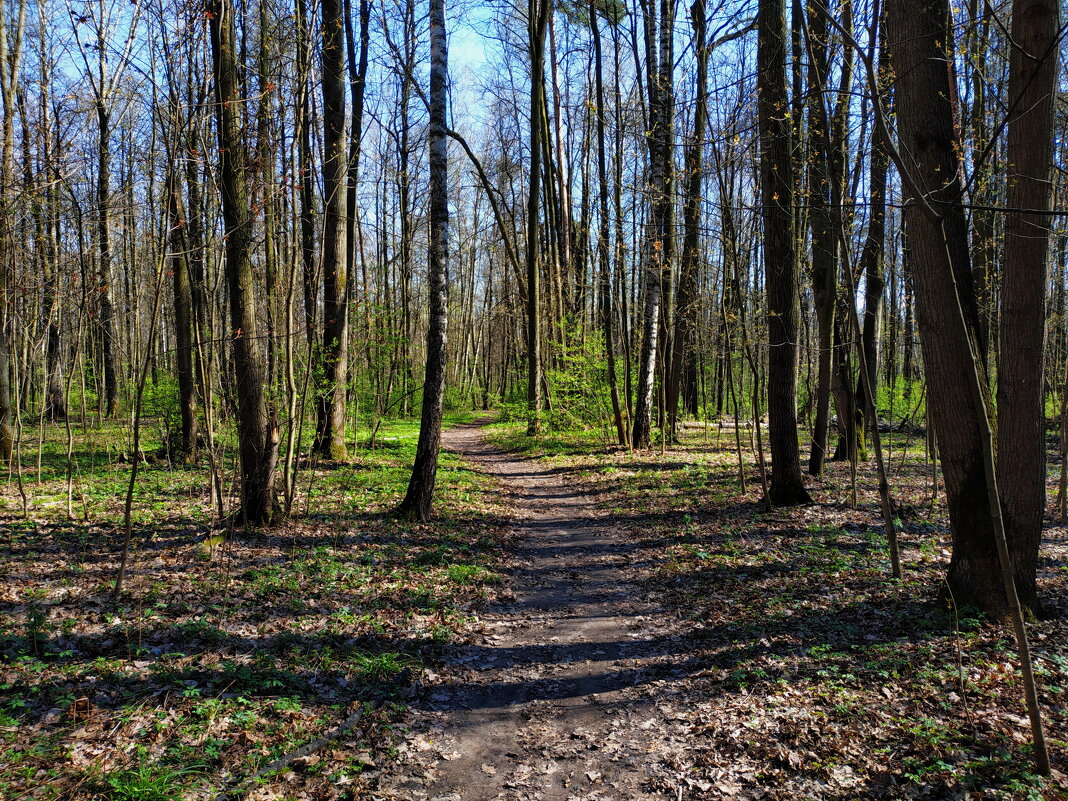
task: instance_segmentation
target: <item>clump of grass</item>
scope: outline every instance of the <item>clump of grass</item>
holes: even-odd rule
[[[366,683],[387,681],[396,677],[406,669],[418,667],[418,660],[410,656],[392,652],[386,652],[378,654],[360,653],[353,657],[353,673]]]
[[[140,762],[137,767],[113,773],[105,777],[103,791],[100,797],[103,801],[181,801],[186,794],[188,780],[199,772],[199,767],[170,768],[154,763]]]
[[[482,582],[488,584],[497,583],[501,580],[498,575],[478,565],[464,564],[450,564],[447,569],[447,575],[450,581],[462,585],[468,585]]]

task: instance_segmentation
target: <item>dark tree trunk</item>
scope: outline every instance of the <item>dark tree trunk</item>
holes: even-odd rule
[[[541,432],[542,397],[539,238],[539,202],[541,191],[541,162],[544,143],[544,58],[545,38],[548,16],[551,12],[549,0],[528,0],[529,49],[531,62],[530,93],[530,183],[527,204],[526,278],[527,299],[526,322],[528,435],[535,436]]]
[[[274,483],[279,441],[277,419],[269,408],[264,378],[264,366],[259,347],[254,278],[251,255],[252,225],[247,176],[247,164],[241,110],[243,106],[240,90],[235,39],[235,10],[230,0],[208,0],[216,99],[215,112],[220,158],[219,182],[225,231],[225,272],[229,293],[231,323],[230,328],[237,400],[239,445],[242,480],[242,505],[240,516],[248,525],[270,523],[274,512]]]
[[[99,97],[96,106],[98,127],[97,192],[98,286],[98,322],[103,365],[104,390],[103,407],[105,416],[111,417],[118,412],[118,382],[115,360],[114,329],[114,310],[111,291],[111,260],[112,256],[110,232],[110,176],[111,158],[109,141],[111,132],[110,111],[104,99]]]
[[[678,405],[687,374],[694,362],[698,299],[697,282],[700,257],[701,194],[703,181],[703,139],[707,122],[707,98],[706,89],[708,58],[704,0],[695,0],[690,10],[694,32],[694,44],[697,60],[693,133],[685,153],[686,193],[683,213],[684,229],[680,277],[675,310],[675,328],[666,396],[668,427],[673,437],[677,436]],[[688,385],[693,386],[692,376]]]
[[[870,167],[869,193],[870,199],[868,228],[858,267],[865,277],[865,294],[862,343],[873,398],[878,399],[877,390],[879,381],[880,333],[885,282],[884,255],[887,180],[889,164],[889,153],[880,133],[877,129],[873,134]],[[879,63],[880,67],[879,74],[886,75],[888,60],[885,38],[885,26],[880,26],[881,37]],[[855,403],[858,408],[865,408],[863,381],[858,381],[856,386]],[[866,424],[870,427],[878,424],[878,420],[869,420]]]
[[[618,444],[627,445],[627,436],[623,420],[616,373],[614,328],[613,321],[614,307],[611,286],[608,197],[609,190],[606,161],[605,107],[604,102],[602,56],[602,44],[598,25],[596,0],[590,0],[590,21],[594,44],[597,118],[596,123],[599,194],[599,211],[598,250],[600,285],[600,321],[604,335],[611,403]],[[616,270],[620,269],[622,265],[616,264]]]
[[[662,301],[665,273],[670,270],[673,240],[672,223],[673,196],[672,185],[673,109],[673,44],[674,0],[659,0],[659,21],[653,8],[656,0],[648,0],[644,11],[649,103],[649,223],[646,238],[644,264],[644,305],[641,348],[632,436],[632,443],[635,448],[648,448],[651,441],[653,402],[662,318]]]
[[[796,400],[798,359],[797,342],[799,311],[793,213],[794,189],[786,83],[785,53],[786,49],[783,0],[760,0],[758,14],[758,120],[760,135],[760,169],[764,242],[765,281],[768,310],[768,400],[769,434],[773,470],[769,495],[772,503],[784,506],[811,501],[804,485],[800,466]]]
[[[174,447],[176,457],[190,463],[196,460],[197,434],[196,399],[194,369],[192,287],[188,258],[189,248],[185,235],[186,227],[177,172],[175,165],[168,165],[166,189],[170,236],[168,256],[169,269],[172,275],[174,308],[176,373],[178,383],[181,418],[181,437]]]
[[[297,32],[296,77],[297,89],[296,114],[300,208],[300,244],[306,336],[310,347],[316,340],[316,314],[318,298],[315,261],[315,212],[311,144],[311,32],[307,0],[296,0],[296,22]]]
[[[363,116],[370,29],[370,0],[359,0],[360,33],[358,55],[352,28],[351,0],[345,0],[345,25],[349,65],[351,114],[351,129],[349,139],[348,176],[346,212],[347,271],[349,278],[349,295],[352,296],[357,252],[357,189],[360,171],[360,159],[363,129]],[[364,291],[368,290],[365,281]]]
[[[60,181],[59,170],[53,163],[53,120],[50,107],[50,69],[47,58],[42,66],[40,106],[41,124],[42,169],[47,181],[41,198],[43,222],[42,226],[43,250],[41,264],[44,293],[42,315],[45,328],[45,417],[51,420],[65,419],[67,412],[67,403],[63,386],[59,289],[59,193]]]
[[[953,71],[953,41],[948,0],[899,0],[888,7],[887,31],[902,151],[909,154],[905,217],[909,240],[909,256],[916,297],[915,305],[928,388],[929,419],[937,432],[954,546],[947,581],[957,605],[972,605],[1001,616],[1007,608],[1000,572],[986,479],[983,439],[989,437],[986,420],[990,398],[979,354],[979,321],[970,266],[968,232],[962,201],[960,136],[955,127],[956,93]]]
[[[823,94],[828,87],[827,22],[822,12],[810,8],[808,15],[808,83],[810,95],[808,106],[808,184],[809,220],[812,236],[811,266],[814,304],[817,321],[817,348],[818,358],[815,412],[808,472],[817,476],[821,474],[827,453],[834,364],[835,315],[838,292],[838,247],[829,206],[831,193],[827,177],[836,173],[828,167],[833,155],[827,151],[831,133],[827,129]]]
[[[341,0],[325,0],[322,4],[322,71],[324,138],[323,183],[325,198],[325,223],[323,237],[323,284],[324,290],[322,360],[323,377],[318,396],[316,448],[321,454],[332,459],[343,460],[346,456],[345,436],[348,350],[346,185],[348,152],[345,134],[345,34]]]
[[[1024,606],[1038,611],[1036,572],[1045,501],[1044,360],[1046,339],[1045,308],[1049,230],[1051,195],[1051,172],[1058,59],[1058,0],[1014,0],[1012,15],[1012,47],[1010,57],[1008,143],[1008,213],[1006,217],[1004,267],[1002,272],[998,375],[998,476],[1003,515],[1019,599]],[[1036,210],[1033,215],[1012,209]]]

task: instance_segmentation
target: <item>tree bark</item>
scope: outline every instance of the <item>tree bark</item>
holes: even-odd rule
[[[697,282],[700,259],[701,194],[703,181],[703,139],[707,122],[707,101],[706,86],[709,53],[706,40],[705,0],[695,0],[690,9],[694,33],[694,44],[697,63],[693,133],[685,153],[686,196],[683,213],[684,227],[681,269],[675,312],[675,327],[666,397],[668,428],[673,438],[677,437],[678,407],[685,373],[695,358],[695,338],[698,304]]]
[[[173,449],[180,460],[190,463],[195,462],[197,449],[197,427],[195,383],[193,353],[193,329],[192,284],[190,276],[188,255],[189,249],[185,234],[186,226],[176,165],[171,162],[168,166],[166,182],[166,199],[170,235],[167,259],[172,278],[174,308],[176,375],[178,383],[181,420],[180,438]]]
[[[1057,84],[1059,8],[1057,0],[1014,0],[1012,10],[1012,37],[1009,80],[1008,161],[1008,211],[1005,222],[1005,248],[1002,274],[997,399],[997,462],[1000,496],[1016,586],[1022,605],[1037,612],[1040,608],[1036,586],[1037,563],[1045,501],[1045,466],[1044,361],[1046,340],[1045,303],[1049,241],[1049,214],[1052,196],[1051,169],[1053,153],[1054,111]]]
[[[110,417],[118,412],[118,383],[115,360],[114,329],[114,309],[111,291],[111,265],[112,255],[110,229],[110,182],[111,164],[110,141],[111,129],[110,110],[104,97],[98,97],[96,104],[98,130],[97,179],[98,311],[98,322],[103,365],[104,391],[103,406],[105,416]]]
[[[885,279],[884,260],[886,217],[886,195],[889,164],[889,154],[880,132],[876,129],[872,134],[869,181],[869,195],[870,199],[868,227],[858,269],[865,275],[865,294],[862,339],[862,345],[873,398],[878,401],[877,391],[879,382],[880,336]],[[879,75],[885,75],[888,65],[888,60],[884,25],[880,25]],[[863,381],[858,379],[855,395],[855,402],[858,408],[865,408]],[[878,419],[866,421],[868,427],[878,425]]]
[[[345,34],[342,0],[322,0],[322,71],[324,138],[323,176],[325,217],[323,239],[323,284],[324,290],[322,360],[323,377],[318,395],[315,447],[323,456],[341,461],[347,456],[345,437],[347,383],[348,343],[346,185],[348,152],[345,127]]]
[[[598,250],[600,285],[600,320],[604,336],[610,395],[617,440],[620,445],[627,445],[627,437],[623,420],[617,380],[615,357],[615,341],[613,321],[614,306],[611,288],[608,195],[609,191],[606,161],[605,106],[603,86],[602,45],[598,24],[596,0],[590,0],[590,20],[595,52],[595,71],[597,116],[596,123],[599,194],[599,209]]]
[[[427,337],[427,357],[424,381],[420,432],[415,462],[406,495],[397,511],[398,516],[425,521],[430,518],[440,446],[446,366],[449,278],[449,218],[446,107],[447,99],[448,66],[444,0],[430,0],[431,65],[429,102],[430,198],[429,293],[429,323]]]
[[[765,282],[768,310],[768,409],[772,472],[769,496],[772,503],[779,505],[806,503],[811,500],[804,486],[800,465],[796,402],[799,305],[793,217],[794,187],[786,86],[785,52],[786,48],[783,0],[760,0],[757,18],[758,32],[758,122],[760,138],[760,174],[764,243]]]
[[[659,0],[659,21],[653,7],[656,0],[647,0],[643,5],[644,11],[649,103],[649,221],[645,247],[644,270],[645,289],[642,337],[632,436],[632,443],[635,448],[649,448],[651,441],[653,404],[662,312],[661,305],[665,272],[670,269],[673,238],[672,227],[673,108],[673,42],[674,0]]]
[[[296,130],[300,208],[300,246],[306,335],[309,346],[316,340],[317,284],[315,274],[315,209],[313,189],[311,141],[311,33],[307,0],[297,0],[295,19],[297,31],[296,77],[297,91],[296,110]]]
[[[908,155],[904,213],[909,239],[909,261],[915,289],[915,310],[928,385],[928,415],[937,433],[954,545],[947,580],[957,606],[974,605],[998,617],[1007,613],[986,479],[982,439],[989,436],[986,421],[990,399],[984,370],[980,360],[980,327],[970,264],[967,227],[962,201],[960,136],[955,126],[956,93],[953,71],[953,43],[948,0],[899,0],[888,7],[887,31],[902,151]]]
[[[541,162],[544,143],[544,53],[547,22],[551,9],[550,0],[528,0],[529,49],[531,64],[530,87],[530,134],[529,151],[530,157],[529,190],[527,202],[527,232],[526,267],[527,301],[526,317],[528,436],[537,436],[541,430],[542,397],[539,240],[539,201],[541,190]]]
[[[212,56],[216,96],[215,115],[220,157],[219,182],[225,231],[225,272],[229,293],[231,325],[229,336],[232,345],[238,412],[238,429],[242,482],[242,506],[238,517],[250,525],[270,523],[274,513],[274,482],[279,440],[277,419],[269,408],[264,378],[264,366],[258,343],[258,327],[254,294],[255,286],[251,255],[252,231],[247,174],[246,144],[242,135],[242,102],[237,63],[234,7],[231,0],[209,0],[207,8],[210,18]]]

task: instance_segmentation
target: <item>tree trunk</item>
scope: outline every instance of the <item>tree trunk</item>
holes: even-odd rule
[[[886,286],[884,264],[884,248],[886,221],[886,197],[889,156],[888,150],[880,132],[876,129],[872,134],[869,189],[870,201],[868,227],[858,269],[865,275],[865,292],[862,345],[873,398],[878,402],[877,390],[879,381],[880,333],[884,290]],[[880,26],[880,36],[879,75],[885,75],[889,66],[885,38],[885,26]],[[855,401],[858,408],[865,408],[863,384],[862,380],[856,384]],[[878,419],[866,421],[868,427],[878,425]]]
[[[166,184],[166,199],[170,233],[169,250],[167,256],[173,283],[176,370],[179,392],[179,403],[181,415],[181,432],[180,439],[174,448],[175,454],[180,460],[191,463],[196,460],[197,434],[196,400],[193,355],[193,331],[192,284],[190,276],[188,255],[189,249],[185,234],[185,215],[182,205],[176,165],[169,163]]]
[[[539,201],[541,190],[541,161],[544,144],[544,58],[545,38],[548,16],[551,12],[549,0],[528,0],[529,49],[531,62],[530,91],[530,157],[529,190],[527,204],[527,232],[526,267],[527,301],[526,320],[528,436],[536,436],[540,433],[542,404],[541,343],[539,252]]]
[[[429,289],[429,323],[427,337],[427,357],[424,381],[420,432],[415,462],[406,495],[397,511],[398,516],[425,521],[430,518],[440,445],[446,366],[449,278],[449,223],[446,113],[448,69],[444,0],[430,0],[431,65],[429,102],[430,198],[430,237],[428,275]]]
[[[323,456],[342,461],[346,456],[345,436],[348,350],[346,184],[348,151],[345,133],[345,34],[341,0],[324,0],[322,4],[322,71],[324,138],[323,176],[325,216],[322,265],[324,293],[322,356],[323,377],[318,396],[316,448]]]
[[[1005,248],[1002,274],[997,399],[998,480],[1004,520],[1020,602],[1029,609],[1040,610],[1035,582],[1045,500],[1045,463],[1044,362],[1046,338],[1045,307],[1049,230],[1051,195],[1051,172],[1058,59],[1058,0],[1014,0],[1012,12],[1012,44],[1010,58],[1008,137],[1008,207],[1005,226]]]
[[[956,98],[952,56],[953,46],[948,0],[901,0],[888,7],[888,38],[902,151],[910,155],[906,185],[907,204],[904,212],[909,238],[909,258],[916,296],[915,307],[928,386],[928,415],[937,433],[954,545],[947,580],[957,606],[973,605],[1000,617],[1007,612],[985,474],[983,438],[988,436],[984,404],[989,405],[989,391],[979,355],[979,321],[970,266],[967,226],[962,202],[960,137],[955,127]]]
[[[59,170],[53,162],[53,122],[50,105],[51,68],[47,58],[42,62],[40,108],[41,122],[42,168],[47,181],[42,196],[44,251],[41,263],[45,294],[42,312],[45,328],[45,416],[52,421],[63,419],[67,416],[67,403],[63,385],[59,291]]]
[[[697,280],[700,263],[700,233],[703,174],[703,139],[707,122],[707,99],[706,88],[708,59],[709,55],[706,41],[705,0],[696,0],[690,8],[694,33],[694,44],[697,61],[693,134],[685,153],[686,195],[684,209],[684,235],[681,262],[681,271],[675,311],[675,328],[666,396],[668,428],[673,438],[677,437],[678,405],[686,371],[693,362],[695,354],[695,338],[698,304]]]
[[[811,266],[814,304],[817,321],[817,347],[818,359],[814,422],[808,472],[816,476],[821,474],[827,453],[834,364],[834,334],[838,287],[838,249],[829,207],[831,190],[826,176],[834,173],[826,168],[833,157],[826,144],[831,141],[826,126],[826,116],[822,107],[825,101],[823,95],[829,86],[826,19],[820,11],[810,8],[808,12],[808,88],[811,96],[808,105],[808,186],[809,216],[812,238]]]
[[[772,504],[785,505],[811,502],[804,486],[800,467],[796,401],[799,304],[793,218],[794,187],[786,86],[784,0],[760,0],[757,18],[758,30],[758,121],[760,137],[760,176],[764,230],[765,283],[768,309],[768,408],[772,474],[769,496]]]
[[[297,33],[296,74],[297,93],[296,108],[296,130],[300,208],[300,246],[305,317],[305,330],[309,346],[316,341],[317,286],[315,260],[315,209],[314,204],[311,141],[311,33],[307,0],[297,0],[295,17]]]
[[[655,0],[648,0],[644,11],[649,103],[649,222],[645,248],[645,290],[641,351],[632,436],[632,443],[635,448],[649,448],[651,440],[653,402],[662,310],[662,293],[665,271],[670,269],[673,237],[671,229],[673,200],[672,192],[673,102],[673,42],[674,0],[659,0],[659,21],[653,8]]]
[[[347,271],[349,279],[349,296],[353,294],[353,284],[355,277],[355,263],[357,248],[357,189],[360,171],[360,159],[363,130],[363,116],[370,29],[370,0],[359,0],[360,32],[358,54],[352,26],[351,0],[345,0],[345,24],[349,65],[351,114],[351,128],[349,140],[348,175],[346,213]],[[362,300],[369,306],[367,297]],[[367,292],[366,279],[363,288]]]
[[[235,35],[235,10],[230,0],[209,0],[212,54],[216,97],[215,114],[220,156],[219,182],[225,231],[225,271],[229,294],[231,323],[230,332],[237,399],[239,445],[242,480],[242,506],[239,517],[251,525],[270,523],[274,512],[274,480],[279,441],[277,419],[269,409],[264,378],[264,366],[259,347],[251,252],[252,236],[245,147],[243,136]]]
[[[611,285],[608,198],[609,191],[606,161],[606,144],[602,57],[602,44],[598,25],[596,0],[590,0],[590,23],[594,44],[597,118],[596,123],[599,194],[599,211],[598,250],[600,285],[600,320],[604,336],[611,402],[618,444],[627,445],[626,431],[623,421],[616,371],[613,317],[614,309]],[[621,269],[618,263],[616,269]]]
[[[115,360],[114,329],[114,311],[111,289],[110,187],[111,158],[109,141],[111,132],[110,111],[104,98],[99,97],[96,104],[98,128],[97,178],[98,318],[103,365],[104,390],[103,407],[105,416],[110,417],[118,412],[118,383]]]
[[[11,393],[11,358],[14,316],[11,308],[14,291],[15,246],[13,219],[14,198],[11,193],[14,175],[14,128],[16,89],[18,85],[26,2],[21,0],[15,30],[9,30],[10,19],[5,15],[0,21],[0,90],[3,106],[2,139],[0,146],[0,259],[0,457],[10,468],[14,444],[13,413]]]

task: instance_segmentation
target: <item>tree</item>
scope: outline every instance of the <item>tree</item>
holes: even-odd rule
[[[526,317],[528,436],[536,436],[540,433],[542,407],[541,330],[539,242],[539,220],[541,184],[541,160],[545,143],[544,114],[545,98],[544,75],[544,56],[547,22],[551,9],[550,0],[528,0],[528,38],[530,60],[529,187],[527,206],[526,281]]]
[[[237,398],[242,504],[238,517],[250,525],[269,523],[274,515],[274,482],[279,442],[278,422],[267,402],[264,365],[259,346],[254,277],[251,254],[252,226],[248,187],[246,144],[243,137],[242,110],[235,27],[235,9],[230,0],[209,0],[207,9],[210,20],[212,60],[215,84],[215,116],[220,158],[219,181],[225,230],[225,270],[230,306],[230,331]]]
[[[1059,10],[1058,0],[1014,0],[1012,8],[1007,159],[1008,165],[1008,200],[1001,288],[1000,353],[997,388],[998,412],[997,443],[999,491],[1009,548],[1014,560],[1014,579],[1022,604],[1036,611],[1040,609],[1035,582],[1045,500],[1045,466],[1044,361],[1046,346],[1046,296],[1054,132],[1054,105],[1057,87]]]
[[[106,4],[105,0],[100,0],[89,13],[74,19],[74,30],[92,93],[98,136],[96,181],[98,304],[98,322],[104,382],[103,408],[106,416],[117,414],[119,403],[114,322],[115,313],[111,287],[113,250],[111,236],[111,167],[112,163],[111,140],[115,121],[113,117],[115,97],[135,44],[141,5],[136,5],[128,24],[116,68],[112,71],[109,58],[114,46],[109,40],[121,11]],[[83,24],[90,26],[93,39],[91,43],[82,42],[80,31]],[[96,53],[96,65],[91,65],[88,55],[91,51]]]
[[[322,76],[324,136],[323,182],[325,198],[325,220],[323,238],[323,284],[324,288],[322,362],[323,374],[318,399],[316,449],[325,456],[338,460],[346,458],[345,434],[348,354],[347,239],[347,194],[348,155],[345,126],[345,33],[342,0],[324,0],[322,7]]]
[[[764,238],[763,248],[768,328],[768,410],[772,476],[769,492],[772,504],[785,505],[811,502],[804,486],[800,467],[796,401],[799,304],[793,218],[794,184],[785,61],[785,25],[783,0],[760,0],[757,17],[758,39],[757,103],[760,144],[760,184]]]
[[[10,29],[6,14],[0,18],[0,96],[3,106],[3,119],[0,131],[0,227],[0,458],[10,466],[14,442],[11,376],[11,365],[13,330],[13,318],[11,306],[14,289],[15,242],[12,221],[13,197],[11,192],[13,173],[15,105],[26,13],[26,0],[20,0],[14,30]]]
[[[829,150],[830,134],[825,123],[824,94],[829,86],[827,23],[823,15],[809,5],[807,26],[808,56],[808,182],[809,222],[811,229],[811,265],[814,307],[817,321],[818,362],[814,420],[808,472],[817,476],[821,474],[827,449],[835,349],[834,344],[835,316],[838,297],[838,248],[829,206],[832,187],[828,181],[839,180],[842,160]]]
[[[887,146],[881,133],[877,130],[873,132],[869,172],[869,193],[870,201],[867,230],[858,268],[865,278],[862,348],[872,393],[875,397],[879,378],[880,340],[883,300],[886,287],[884,260],[886,225],[886,194],[890,159]],[[879,25],[879,77],[884,77],[888,63],[885,35],[885,25]],[[855,395],[855,402],[858,408],[865,408],[863,381],[858,379]],[[868,427],[878,425],[878,419],[867,420]]]
[[[662,299],[665,276],[669,282],[674,246],[673,221],[673,170],[674,63],[673,42],[675,0],[659,0],[659,21],[655,8],[656,0],[647,0],[643,2],[649,105],[649,219],[645,244],[644,265],[645,295],[642,325],[642,339],[631,444],[636,448],[648,448],[650,444],[659,335],[662,322]]]
[[[703,178],[703,140],[707,119],[707,102],[706,86],[709,51],[706,40],[705,0],[695,0],[691,8],[697,64],[693,133],[685,153],[686,194],[683,214],[684,222],[684,236],[679,287],[676,301],[674,343],[666,396],[668,427],[672,436],[676,435],[678,407],[685,374],[692,375],[696,371],[693,339],[697,320],[701,198]]]
[[[421,422],[415,462],[405,497],[396,511],[397,516],[424,521],[430,518],[440,446],[446,367],[449,278],[449,209],[446,113],[448,69],[444,0],[430,0],[431,63],[429,101],[430,201],[430,233],[428,279],[429,287],[429,323],[427,335],[427,356],[423,388]]]
[[[955,77],[953,73],[953,40],[949,7],[945,0],[910,0],[890,6],[887,20],[890,63],[894,73],[900,147],[909,158],[900,165],[909,203],[905,210],[920,337],[928,385],[929,419],[937,435],[953,538],[947,585],[957,605],[974,605],[995,616],[1006,616],[1009,607],[999,563],[995,514],[1001,515],[996,495],[990,496],[989,472],[993,469],[990,424],[993,414],[983,354],[981,329],[970,259],[967,225],[963,203],[961,142],[955,124]]]
[[[597,119],[596,124],[598,177],[599,184],[598,205],[599,223],[597,244],[599,265],[600,303],[599,311],[604,338],[610,395],[617,440],[620,445],[627,445],[627,435],[623,421],[616,373],[613,299],[610,266],[610,250],[608,196],[609,190],[606,162],[605,105],[603,82],[602,46],[597,17],[596,0],[590,0],[590,24],[594,45]]]

